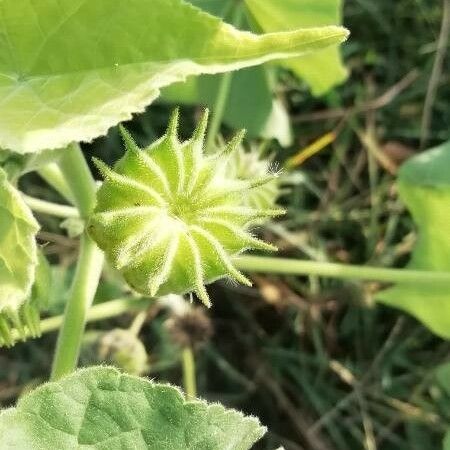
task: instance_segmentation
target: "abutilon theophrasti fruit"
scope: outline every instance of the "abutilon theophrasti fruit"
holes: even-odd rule
[[[268,173],[253,179],[243,180],[230,176],[227,166],[229,159],[238,148],[243,138],[242,131],[219,151],[212,155],[205,155],[203,149],[208,116],[206,111],[191,139],[180,143],[178,136],[178,111],[174,111],[166,135],[146,148],[140,149],[126,131],[121,129],[127,151],[112,169],[99,161],[95,161],[105,180],[97,193],[97,205],[88,227],[89,233],[108,257],[111,264],[122,273],[130,286],[139,293],[151,296],[159,296],[171,293],[181,294],[193,291],[207,305],[211,304],[204,285],[224,277],[228,277],[250,286],[250,281],[233,266],[233,258],[246,250],[253,249],[274,251],[275,247],[253,236],[249,229],[263,217],[277,216],[284,213],[279,209],[260,209],[246,205],[246,198],[251,190],[271,181],[278,175]]]
[[[277,173],[273,169],[275,168],[271,156],[267,157],[262,156],[260,151],[256,149],[252,149],[248,152],[241,144],[230,156],[227,167],[228,176],[242,180],[250,180],[264,176],[270,173]],[[275,207],[277,200],[282,193],[279,176],[274,176],[271,180],[252,189],[248,193],[244,198],[245,205],[258,210],[265,209],[270,209]],[[269,219],[269,216],[263,219]]]

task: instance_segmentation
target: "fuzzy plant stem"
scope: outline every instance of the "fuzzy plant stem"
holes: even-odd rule
[[[72,372],[76,367],[87,317],[87,313],[92,303],[97,288],[103,265],[103,254],[98,248],[92,239],[84,231],[80,243],[80,252],[68,302],[65,310],[63,323],[59,333],[52,369],[51,379],[54,380]],[[79,146],[74,144],[69,146],[59,161],[59,167],[73,195],[74,201],[79,211],[81,218],[87,218],[92,212],[95,205],[96,185]]]
[[[79,214],[77,208],[46,201],[23,194],[22,196],[28,206],[34,211],[38,213],[50,215],[57,217],[64,218],[72,218],[79,217]]]
[[[183,379],[183,383],[185,392],[188,400],[191,400],[197,397],[196,374],[195,357],[191,346],[186,346],[182,351],[182,359]]]
[[[367,280],[391,283],[407,283],[424,284],[446,286],[450,288],[450,273],[433,271],[383,268],[366,266],[356,266],[341,264],[270,257],[248,256],[239,256],[234,262],[236,267],[242,271],[251,272],[274,273],[289,275],[311,275],[342,279]]]
[[[227,72],[220,76],[219,85],[211,116],[211,120],[208,131],[205,146],[207,153],[213,153],[215,141],[220,131],[221,123],[222,123],[225,111],[227,105],[233,77],[233,72]],[[238,2],[234,8],[233,18],[232,16],[231,24],[237,27],[242,23],[243,13],[242,5]]]
[[[62,173],[60,168],[57,163],[51,163],[38,169],[37,172],[44,181],[45,181],[59,193],[63,197],[71,203],[75,203],[74,197]]]

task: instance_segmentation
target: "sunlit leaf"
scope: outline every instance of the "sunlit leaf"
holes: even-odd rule
[[[19,152],[31,152],[43,149],[64,147],[73,141],[86,141],[105,133],[110,127],[142,110],[157,97],[161,88],[191,75],[222,72],[258,64],[274,59],[296,56],[341,42],[347,34],[344,29],[336,27],[315,28],[260,36],[238,31],[229,25],[181,0],[129,0],[125,2],[112,2],[108,0],[67,0],[31,2],[27,0],[3,0],[0,4],[0,146]]]
[[[342,5],[340,0],[245,0],[247,7],[256,21],[263,31],[268,32],[291,30],[300,27],[310,27],[330,25],[337,25],[342,22],[341,13]],[[347,71],[342,62],[338,46],[333,46],[315,53],[298,58],[283,61],[282,65],[291,70],[308,84],[315,95],[323,94],[347,78]]]
[[[124,449],[147,450],[248,450],[266,431],[255,418],[249,418],[234,410],[228,410],[218,404],[209,405],[202,401],[186,401],[180,391],[169,385],[156,384],[145,379],[122,374],[112,368],[98,367],[78,371],[65,379],[43,385],[20,400],[16,408],[4,411],[0,416],[0,448],[5,449],[35,450],[64,449],[120,450]]]
[[[425,152],[409,160],[402,168],[399,175],[398,186],[400,196],[407,206],[417,226],[418,232],[418,239],[408,268],[435,271],[450,271],[450,233],[448,232],[450,220],[450,142],[438,147]],[[388,305],[397,307],[415,316],[437,334],[446,338],[450,338],[450,286],[424,285],[413,283],[395,285],[396,286],[383,292],[379,295],[379,300]]]

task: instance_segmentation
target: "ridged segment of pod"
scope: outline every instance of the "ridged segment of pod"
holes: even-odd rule
[[[256,209],[246,205],[245,198],[251,190],[273,180],[276,174],[267,173],[260,177],[249,180],[241,180],[228,176],[227,162],[242,140],[243,133],[239,133],[232,141],[216,154],[206,156],[203,151],[204,140],[208,117],[206,111],[191,139],[185,142],[180,142],[177,135],[178,111],[174,111],[166,135],[145,149],[139,149],[129,134],[121,129],[127,152],[112,169],[99,161],[95,161],[105,180],[97,195],[97,205],[88,227],[89,232],[100,248],[104,250],[113,266],[122,272],[126,280],[133,289],[145,295],[159,296],[171,293],[181,294],[193,291],[207,305],[211,304],[204,285],[224,277],[229,277],[239,282],[250,285],[250,281],[233,266],[232,257],[250,249],[255,249],[272,251],[277,249],[255,237],[248,231],[260,218],[284,214],[280,209]]]
[[[261,152],[256,149],[248,151],[241,145],[237,149],[229,158],[228,167],[228,175],[234,178],[245,180],[252,179],[263,176],[268,173],[273,172],[272,168],[273,164],[271,156],[265,157],[261,155]],[[276,207],[276,202],[282,192],[280,186],[280,177],[273,177],[270,181],[251,190],[245,198],[245,204],[251,208],[260,209],[268,209]]]

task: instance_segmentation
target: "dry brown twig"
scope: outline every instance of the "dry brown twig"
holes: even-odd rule
[[[389,104],[401,93],[415,82],[419,76],[419,72],[416,68],[408,73],[408,74],[382,94],[382,95],[373,100],[367,102],[361,105],[357,105],[347,108],[328,109],[323,111],[319,111],[308,114],[298,116],[293,118],[293,122],[298,123],[342,118],[354,114],[358,114],[383,108]]]

